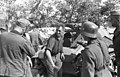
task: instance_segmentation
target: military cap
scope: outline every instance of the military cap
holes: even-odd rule
[[[17,25],[21,27],[25,27],[30,25],[32,23],[28,22],[30,21],[24,18],[21,18],[17,20]]]

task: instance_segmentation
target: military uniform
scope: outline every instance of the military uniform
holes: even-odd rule
[[[60,41],[56,36],[54,33],[48,40],[47,42],[46,49],[46,50],[50,50],[53,62],[54,62],[57,67],[57,71],[56,69],[55,71],[52,65],[48,59],[47,57],[45,62],[46,64],[45,63],[47,70],[47,77],[56,77],[57,76],[57,72],[61,69],[62,65],[62,62],[60,57],[60,53],[63,53],[63,40],[61,37]]]
[[[42,41],[40,35],[38,31],[34,31],[29,33],[30,39],[31,42],[36,52],[37,52],[38,48],[38,45],[42,45]]]
[[[97,41],[99,40],[95,40],[91,41],[86,47],[85,50],[82,51],[82,77],[112,77],[112,76],[109,70],[107,69],[106,64],[109,63],[110,58],[108,52],[107,48],[105,43],[101,41],[102,42],[98,42],[101,40]],[[102,50],[100,45],[100,43],[102,46]],[[103,49],[103,53],[102,51]]]
[[[113,43],[114,50],[115,52],[115,56],[117,65],[117,77],[120,77],[120,21],[119,23],[120,19],[119,20],[120,16],[120,10],[114,10],[110,12],[112,13],[111,14],[110,18],[111,18],[110,22],[111,22],[113,27],[117,27],[116,28],[114,32]]]
[[[120,76],[119,72],[120,74],[120,31],[115,31],[114,34],[113,41],[113,45],[115,53],[116,62],[118,67],[117,68],[118,77]]]
[[[20,33],[16,31],[14,31],[7,33],[7,32],[0,35],[0,76],[16,77],[32,77],[31,70],[30,72],[29,65],[27,59],[27,55],[31,57],[35,54],[35,53],[34,49],[30,43],[31,42],[29,42],[22,37],[21,37]]]
[[[86,46],[85,45],[85,49],[82,52],[82,74],[81,72],[82,76],[83,77],[112,77],[112,76],[110,72],[107,67],[108,63],[109,65],[110,57],[108,53],[107,45],[101,40],[100,39],[99,37],[98,39],[98,26],[92,22],[88,21],[87,21],[83,23],[82,27],[81,31],[82,29],[81,34],[83,35],[84,39],[84,40],[88,42]]]

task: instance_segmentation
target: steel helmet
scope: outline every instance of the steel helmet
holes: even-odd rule
[[[92,22],[88,21],[87,21],[82,24],[81,33],[82,35],[92,38],[97,38],[98,30],[98,26]]]

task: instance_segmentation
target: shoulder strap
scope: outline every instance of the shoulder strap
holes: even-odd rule
[[[105,43],[99,40],[98,41],[103,55],[103,60],[104,58],[103,62],[105,66],[108,62],[109,64],[110,59],[109,52],[107,47]]]

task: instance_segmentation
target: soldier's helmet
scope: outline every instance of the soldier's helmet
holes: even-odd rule
[[[82,35],[92,38],[97,38],[98,30],[98,26],[92,22],[88,21],[87,21],[82,24],[81,33]]]

